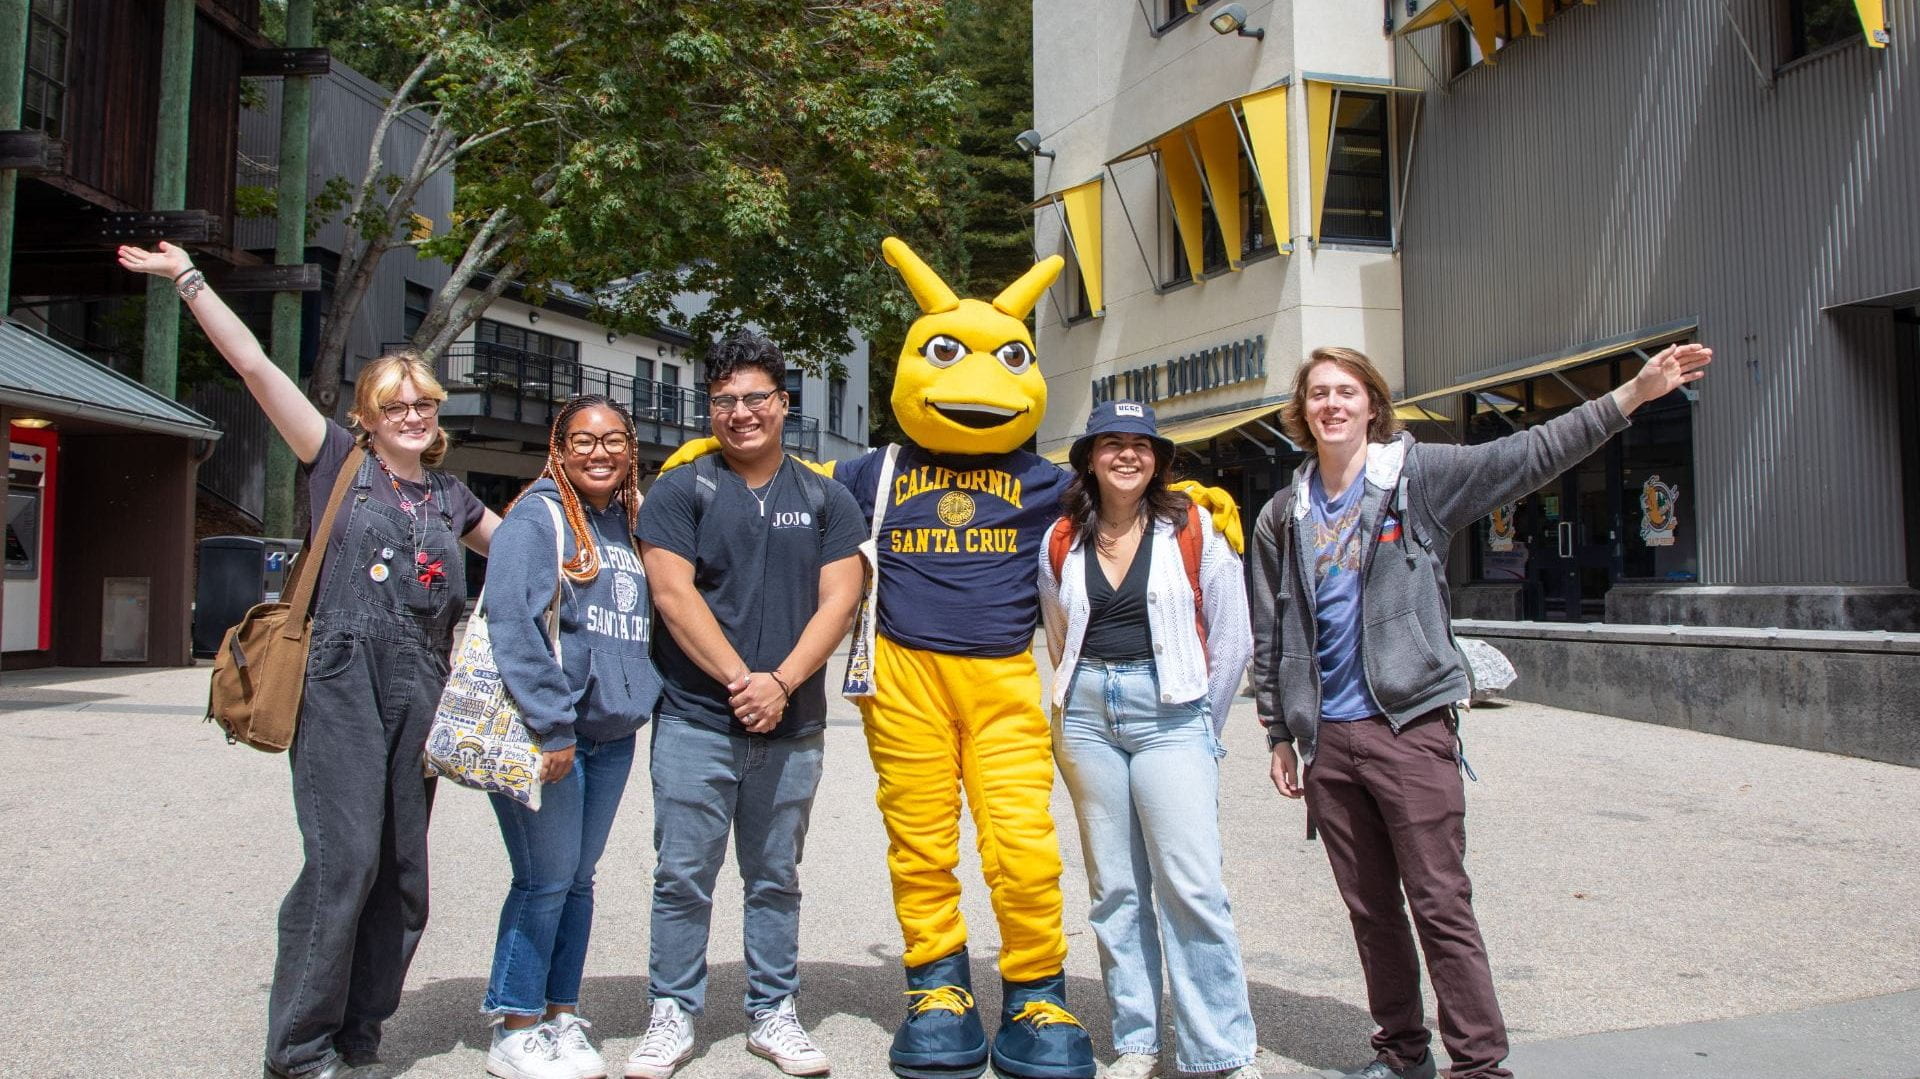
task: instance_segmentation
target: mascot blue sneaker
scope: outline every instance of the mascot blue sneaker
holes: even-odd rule
[[[992,1045],[992,1066],[1000,1079],[1094,1079],[1097,1069],[1089,1037],[1082,1025],[1065,1007],[1066,976],[1062,973],[1027,982],[1003,982],[1003,1002],[1001,1023]]]
[[[968,954],[965,948],[942,959],[907,969],[908,1016],[896,1032],[889,1055],[890,1070],[904,1079],[973,1079],[985,1070],[990,1050],[971,992]]]

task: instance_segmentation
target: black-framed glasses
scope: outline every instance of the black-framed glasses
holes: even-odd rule
[[[566,445],[573,454],[582,457],[591,456],[596,448],[603,448],[611,456],[621,456],[627,453],[631,446],[631,441],[625,432],[613,432],[597,435],[587,432],[574,432],[566,437]]]
[[[750,412],[759,413],[765,410],[769,403],[780,391],[757,391],[743,395],[726,394],[710,397],[709,402],[710,411],[716,415],[726,415],[732,413],[738,405],[744,404]]]
[[[404,422],[410,412],[416,415],[423,420],[430,420],[436,417],[440,404],[438,400],[428,398],[408,403],[395,401],[383,405],[380,410],[387,421],[394,423]]]

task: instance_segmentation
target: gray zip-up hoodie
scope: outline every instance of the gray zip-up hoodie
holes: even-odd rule
[[[1629,423],[1609,393],[1548,422],[1490,443],[1468,446],[1417,442],[1404,431],[1391,442],[1369,446],[1359,528],[1367,539],[1361,565],[1362,665],[1370,695],[1395,730],[1420,715],[1470,697],[1468,666],[1453,642],[1445,566],[1451,536],[1500,505],[1532,492],[1591,453]],[[1317,657],[1313,562],[1306,491],[1318,459],[1309,455],[1290,483],[1259,515],[1250,550],[1255,647],[1252,665],[1257,711],[1271,742],[1295,742],[1303,762],[1313,760],[1320,718],[1322,682]]]
[[[603,743],[631,735],[651,717],[662,686],[649,656],[651,611],[646,577],[635,551],[625,511],[617,499],[601,512],[582,502],[601,560],[596,579],[582,584],[563,578],[557,569],[553,517],[547,503],[559,508],[559,492],[551,479],[537,479],[496,529],[491,545],[486,586],[486,612],[496,664],[528,727],[540,735],[543,749],[558,750],[574,744],[578,735]],[[561,662],[555,663],[544,620],[558,584],[560,593],[559,613]],[[566,559],[574,557],[577,545],[569,529],[562,537]]]

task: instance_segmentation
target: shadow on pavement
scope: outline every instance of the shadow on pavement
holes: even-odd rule
[[[1262,1048],[1316,1068],[1351,1066],[1371,1058],[1367,1042],[1373,1024],[1365,1011],[1332,998],[1305,996],[1259,982],[1249,982],[1250,1002]],[[478,1013],[487,982],[479,977],[438,980],[405,992],[399,1013],[388,1023],[380,1056],[388,1069],[400,1074],[421,1060],[463,1048],[485,1050],[489,1036],[485,1018]],[[803,961],[800,1014],[811,1030],[835,1016],[850,1016],[872,1022],[886,1041],[904,1013],[903,978],[899,965]],[[582,986],[582,1013],[592,1022],[594,1041],[640,1038],[647,1026],[647,977],[639,975],[593,976],[590,970]],[[715,1042],[743,1035],[748,1025],[738,1007],[745,990],[744,964],[735,961],[710,966],[706,1012],[696,1024],[695,1062],[705,1055]],[[1109,1017],[1102,985],[1097,979],[1069,976],[1069,1006],[1092,1034],[1097,1056],[1111,1058]],[[998,969],[990,956],[975,956],[971,970],[977,1001],[991,1034],[1001,997]],[[1171,1033],[1164,1041],[1171,1058]]]

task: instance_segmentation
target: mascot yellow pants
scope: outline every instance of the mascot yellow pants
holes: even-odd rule
[[[982,866],[1001,933],[1000,972],[1009,981],[1030,981],[1060,972],[1067,952],[1062,927],[1061,861],[1049,806],[1053,777],[1049,724],[1039,705],[1042,687],[1031,652],[995,659],[947,655],[909,648],[876,634],[874,650],[875,695],[860,701],[870,754],[878,776],[877,800],[890,838],[888,865],[909,968],[940,959],[967,944],[967,928],[959,907],[961,887],[957,877],[962,786],[975,821]]]

